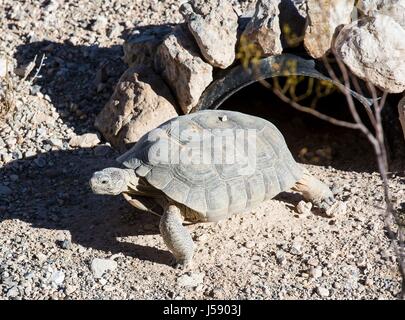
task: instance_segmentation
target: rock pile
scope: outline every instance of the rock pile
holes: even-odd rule
[[[234,10],[229,1],[221,0],[208,1],[191,0],[180,5],[179,10],[186,22],[175,26],[160,26],[136,32],[124,45],[124,60],[130,67],[121,78],[110,100],[96,119],[96,126],[108,141],[121,150],[128,144],[135,142],[150,129],[179,114],[192,112],[206,88],[211,84],[220,69],[225,69],[237,64],[237,52],[243,51],[242,46],[247,44],[256,56],[264,57],[282,54],[288,48],[305,49],[308,56],[317,59],[322,59],[332,52],[341,59],[354,75],[390,93],[399,93],[405,91],[405,41],[405,16],[405,0],[359,0],[356,5],[354,0],[319,1],[315,0],[258,0],[248,22]]]

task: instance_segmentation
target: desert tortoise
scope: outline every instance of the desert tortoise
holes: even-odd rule
[[[94,173],[90,181],[90,185],[94,193],[115,195],[122,194],[135,206],[149,212],[153,203],[157,203],[163,208],[159,228],[164,241],[176,259],[176,267],[183,267],[189,265],[193,257],[194,245],[191,235],[183,225],[183,221],[202,222],[217,221],[228,217],[233,214],[242,212],[291,188],[302,193],[305,198],[321,208],[326,209],[335,202],[332,192],[325,184],[312,176],[294,161],[282,135],[274,125],[264,119],[238,112],[219,110],[205,110],[171,119],[143,136],[132,148],[117,159],[125,168],[108,168]]]

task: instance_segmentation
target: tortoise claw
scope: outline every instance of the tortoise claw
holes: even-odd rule
[[[181,259],[177,260],[178,259],[173,259],[172,265],[174,269],[181,270],[187,270],[191,268],[191,261]]]
[[[333,197],[335,196],[329,195],[331,196],[325,197],[325,198],[321,200],[320,204],[318,205],[320,209],[324,210],[325,211],[331,207],[336,201],[337,200]]]

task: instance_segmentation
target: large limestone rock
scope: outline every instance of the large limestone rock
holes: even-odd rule
[[[125,42],[123,46],[124,55],[123,60],[130,66],[140,65],[153,66],[154,64],[154,56],[156,52],[158,46],[162,43],[164,38],[173,30],[173,27],[168,25],[164,25],[160,26],[150,27],[145,30],[135,30],[133,34]]]
[[[339,26],[347,24],[351,22],[351,16],[354,6],[354,0],[308,0],[307,7],[308,5],[308,26],[305,33],[304,45],[309,54],[314,58],[318,59],[324,56],[328,52],[332,45],[332,40],[336,30]]]
[[[254,43],[261,52],[261,55],[268,56],[276,55],[282,53],[281,34],[279,19],[279,10],[280,0],[259,0],[256,5],[255,12],[251,20],[246,27],[242,35],[244,37],[251,43]]]
[[[280,19],[281,38],[282,44],[284,48],[289,47],[295,47],[302,43],[304,36],[307,23],[307,0],[281,0],[279,8],[280,10],[279,21]]]
[[[390,16],[392,18],[405,29],[405,0],[396,0],[398,1],[393,1],[393,3],[389,4],[388,3],[378,11],[378,13]]]
[[[178,115],[174,106],[175,103],[170,91],[164,82],[159,76],[155,74],[151,68],[144,66],[135,66],[127,70],[120,79],[111,98],[97,117],[95,123],[96,127],[113,146],[122,151],[126,149],[126,144],[133,143],[137,141],[147,132],[164,122]]]
[[[213,68],[211,65],[203,61],[198,52],[199,50],[187,29],[180,26],[175,29],[173,33],[168,36],[158,48],[155,58],[155,68],[162,76],[166,82],[171,88],[175,94],[178,102],[181,108],[184,113],[189,113],[193,107],[197,104],[202,93],[208,85],[212,82],[213,78],[212,74]]]
[[[221,68],[225,68],[231,65],[235,59],[235,47],[237,40],[238,17],[231,4],[228,0],[213,0],[209,1],[199,0],[195,0],[185,3],[180,7],[180,11],[186,20],[188,27],[195,39],[205,59],[213,66]]]
[[[393,4],[391,3],[396,2],[399,0],[358,0],[356,6],[363,14],[368,15],[372,15],[374,11],[376,11],[380,9],[386,3]]]
[[[377,14],[382,14],[390,16],[392,18],[404,28],[405,28],[405,0],[359,0],[357,6],[362,13],[369,16],[374,16]]]
[[[352,23],[343,28],[339,34],[336,40],[335,46],[337,54],[356,76],[369,82],[390,93],[399,93],[405,90],[405,65],[404,61],[405,53],[405,30],[389,16],[381,15],[377,15],[374,17],[368,17]]]
[[[373,15],[373,12],[376,12],[385,8],[400,4],[403,0],[358,0],[356,6],[363,14],[369,15]]]

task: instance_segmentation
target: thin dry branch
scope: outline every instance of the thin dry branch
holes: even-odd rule
[[[3,80],[4,90],[4,92],[2,96],[0,96],[0,121],[4,121],[6,119],[7,115],[11,114],[15,107],[15,88],[12,80],[9,75],[8,70],[8,60],[6,60],[6,71],[5,76]]]

